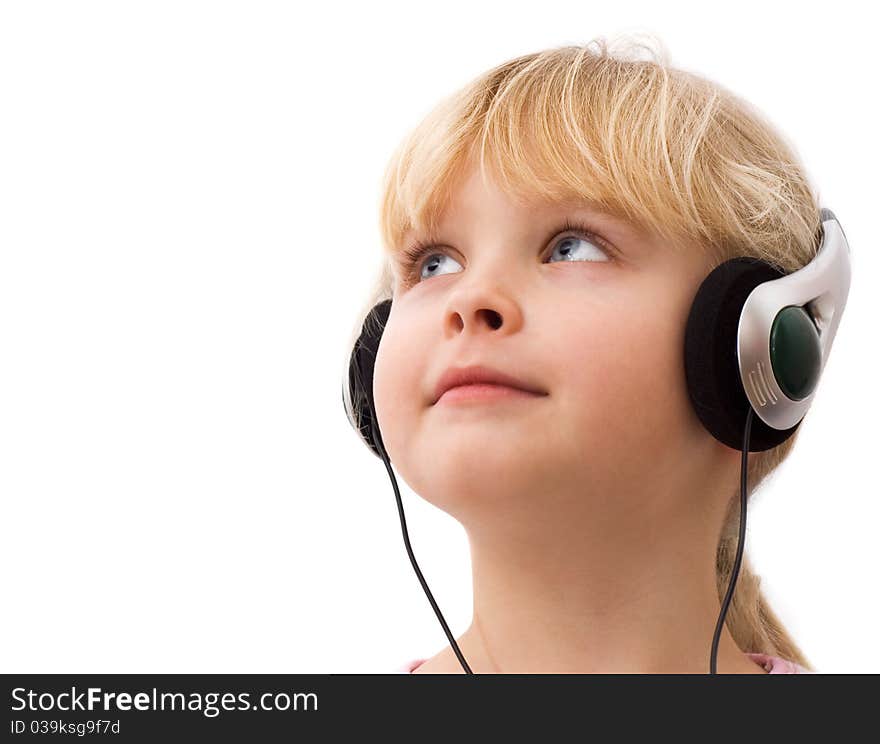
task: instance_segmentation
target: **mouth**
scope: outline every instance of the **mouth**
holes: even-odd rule
[[[545,397],[547,393],[538,393],[506,385],[490,383],[475,383],[456,386],[449,388],[435,401],[435,405],[441,405],[482,404],[494,402],[513,402]]]
[[[472,365],[461,367],[450,367],[440,377],[435,386],[432,406],[443,400],[444,401],[520,399],[546,396],[550,394],[538,384],[524,377],[517,377],[494,368],[483,365]]]

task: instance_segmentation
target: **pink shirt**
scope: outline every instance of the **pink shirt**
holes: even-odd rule
[[[766,654],[749,652],[747,654],[750,658],[761,666],[770,674],[813,674],[809,670],[794,662],[780,657]],[[417,658],[410,661],[400,667],[395,669],[392,673],[410,673],[424,662],[427,658]]]

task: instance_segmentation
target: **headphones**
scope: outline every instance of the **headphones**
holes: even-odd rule
[[[850,248],[841,225],[830,209],[821,208],[821,242],[815,257],[806,265],[788,275],[764,260],[738,256],[719,265],[704,280],[695,295],[687,321],[684,349],[684,364],[689,398],[702,424],[717,440],[734,449],[742,449],[741,502],[738,544],[734,568],[715,629],[710,656],[710,674],[716,674],[718,641],[740,568],[745,538],[748,452],[761,452],[781,444],[795,432],[810,406],[846,304],[851,279]],[[393,301],[387,298],[370,309],[350,356],[348,378],[353,417],[345,410],[351,424],[387,468],[396,497],[405,546],[414,570],[465,672],[472,674],[421,573],[410,546],[399,489],[379,431],[373,396],[373,375],[376,356]]]

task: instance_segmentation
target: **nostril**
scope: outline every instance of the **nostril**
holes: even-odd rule
[[[480,310],[479,312],[485,314],[489,326],[493,329],[498,329],[502,324],[502,319],[500,315],[497,311],[490,310]]]

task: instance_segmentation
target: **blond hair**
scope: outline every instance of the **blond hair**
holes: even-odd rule
[[[808,263],[818,251],[819,205],[793,147],[754,107],[718,84],[670,65],[663,43],[654,39],[660,50],[625,36],[616,51],[601,37],[581,46],[568,45],[520,56],[491,69],[440,102],[397,148],[386,170],[382,186],[380,228],[386,259],[371,297],[364,306],[361,322],[372,305],[392,296],[393,275],[389,255],[401,249],[404,236],[411,229],[432,235],[461,175],[477,157],[484,179],[487,162],[509,195],[552,200],[587,201],[665,239],[669,248],[693,243],[708,253],[712,267],[738,255],[761,258],[789,274]],[[762,594],[759,578],[744,557],[725,623],[741,651],[773,654],[813,669]],[[719,602],[725,595],[733,566],[738,535],[740,483],[732,490],[716,552],[716,574]],[[776,448],[748,455],[748,496],[786,459],[801,428]],[[344,400],[350,419],[354,405],[344,384]],[[639,51],[648,51],[649,59],[639,59]],[[360,329],[360,322],[352,333],[352,345]]]

